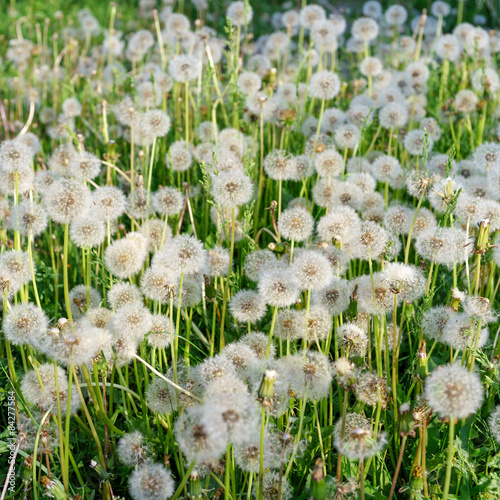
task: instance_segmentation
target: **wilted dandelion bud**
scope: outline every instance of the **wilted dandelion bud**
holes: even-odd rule
[[[479,224],[479,229],[477,237],[475,243],[475,252],[482,254],[486,253],[490,246],[489,241],[489,236],[490,224],[489,220],[482,220]]]
[[[315,463],[315,465],[311,475],[311,480],[310,495],[312,500],[325,500],[327,497],[327,486],[326,486],[324,470],[325,465],[322,459],[318,458]]]
[[[398,421],[399,428],[399,432],[401,436],[410,436],[415,437],[415,429],[414,431],[415,424],[412,411],[409,403],[404,403],[398,408],[399,418],[399,423]]]
[[[340,357],[332,364],[332,372],[334,377],[339,385],[346,390],[348,390],[354,386],[357,373],[356,366],[346,357]]]
[[[40,478],[40,482],[44,489],[45,493],[48,498],[53,498],[57,500],[62,500],[67,497],[64,487],[57,479],[51,478],[44,475]]]
[[[262,381],[258,391],[258,397],[264,401],[269,401],[273,399],[274,391],[274,383],[278,374],[273,370],[266,370],[262,378]]]
[[[466,418],[477,411],[482,403],[484,390],[478,374],[474,372],[470,372],[465,368],[457,364],[437,367],[429,376],[426,381],[424,394],[428,405],[443,419],[461,419]]]

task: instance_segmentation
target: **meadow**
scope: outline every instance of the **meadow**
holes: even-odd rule
[[[500,322],[499,318],[500,256],[500,97],[498,10],[493,2],[441,1],[383,5],[375,0],[363,3],[196,0],[118,2],[8,1],[0,23],[0,422],[0,499],[115,500],[217,499],[234,500],[496,499],[500,497]]]

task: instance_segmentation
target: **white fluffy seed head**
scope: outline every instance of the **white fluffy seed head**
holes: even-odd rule
[[[295,257],[290,269],[294,279],[301,290],[321,290],[327,286],[333,276],[330,264],[326,256],[318,250],[303,250]]]
[[[481,405],[483,400],[484,389],[478,374],[474,372],[470,372],[465,368],[458,364],[439,366],[429,376],[426,381],[424,395],[428,405],[443,419],[459,419],[466,418],[477,411]]]
[[[243,323],[255,323],[261,319],[265,315],[267,308],[264,300],[259,293],[252,290],[241,290],[234,295],[229,305],[230,312],[237,321]]]
[[[70,224],[70,237],[72,241],[76,246],[85,248],[86,247],[91,248],[100,245],[104,240],[106,236],[106,228],[104,223],[91,216],[85,216],[87,217],[80,218]]]
[[[3,328],[6,338],[14,345],[30,344],[36,346],[39,341],[46,333],[48,326],[48,319],[43,311],[35,305],[31,303],[23,303],[12,306],[6,315]]]
[[[10,226],[21,233],[21,235],[26,236],[32,239],[41,234],[45,229],[48,223],[48,217],[43,205],[35,202],[29,199],[25,199],[16,206],[13,207],[9,221]]]
[[[249,202],[253,193],[253,186],[250,178],[245,173],[237,171],[229,171],[225,172],[222,172],[213,178],[212,190],[212,194],[216,203],[225,208],[234,208],[238,206],[243,205]]]
[[[93,211],[94,217],[103,221],[116,219],[122,215],[125,209],[126,200],[122,190],[114,186],[101,186],[92,193]]]
[[[286,307],[291,305],[296,302],[299,297],[299,292],[296,280],[287,270],[281,269],[272,269],[268,268],[265,273],[260,274],[258,285],[259,291],[266,303],[271,306],[276,307]]]
[[[312,76],[309,89],[311,97],[323,100],[330,100],[337,96],[340,91],[341,86],[340,79],[335,72],[324,70],[316,73]]]
[[[306,241],[311,235],[314,227],[314,220],[311,214],[304,207],[296,206],[298,207],[289,208],[283,211],[278,222],[278,230],[281,236],[289,240],[293,240],[296,242]]]
[[[122,279],[128,278],[138,273],[142,268],[145,259],[147,255],[147,239],[139,233],[130,233],[124,238],[119,240],[115,240],[111,245],[106,248],[104,255],[104,262],[108,270],[115,276]]]

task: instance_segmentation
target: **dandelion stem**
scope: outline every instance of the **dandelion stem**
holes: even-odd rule
[[[442,500],[447,500],[448,496],[451,478],[452,466],[454,451],[455,427],[455,422],[453,418],[451,418],[449,424],[449,440],[447,458],[445,481],[443,492]]]
[[[405,447],[407,439],[407,435],[404,435],[402,438],[398,460],[392,482],[389,498],[389,500],[392,500],[394,493],[396,484],[400,469],[404,452]]]
[[[64,225],[63,262],[63,278],[64,294],[67,317],[72,322],[72,315],[69,296],[68,270],[69,260],[69,224]]]

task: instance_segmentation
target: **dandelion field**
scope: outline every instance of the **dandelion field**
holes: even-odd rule
[[[368,1],[349,10],[327,2],[308,4],[191,0],[98,4],[93,10],[82,2],[11,2],[0,22],[0,241],[1,377],[0,499],[222,499],[226,500],[457,499],[500,498],[500,322],[498,317],[500,201],[499,34],[492,30],[496,16],[473,11],[467,3],[435,1],[426,9]]]

